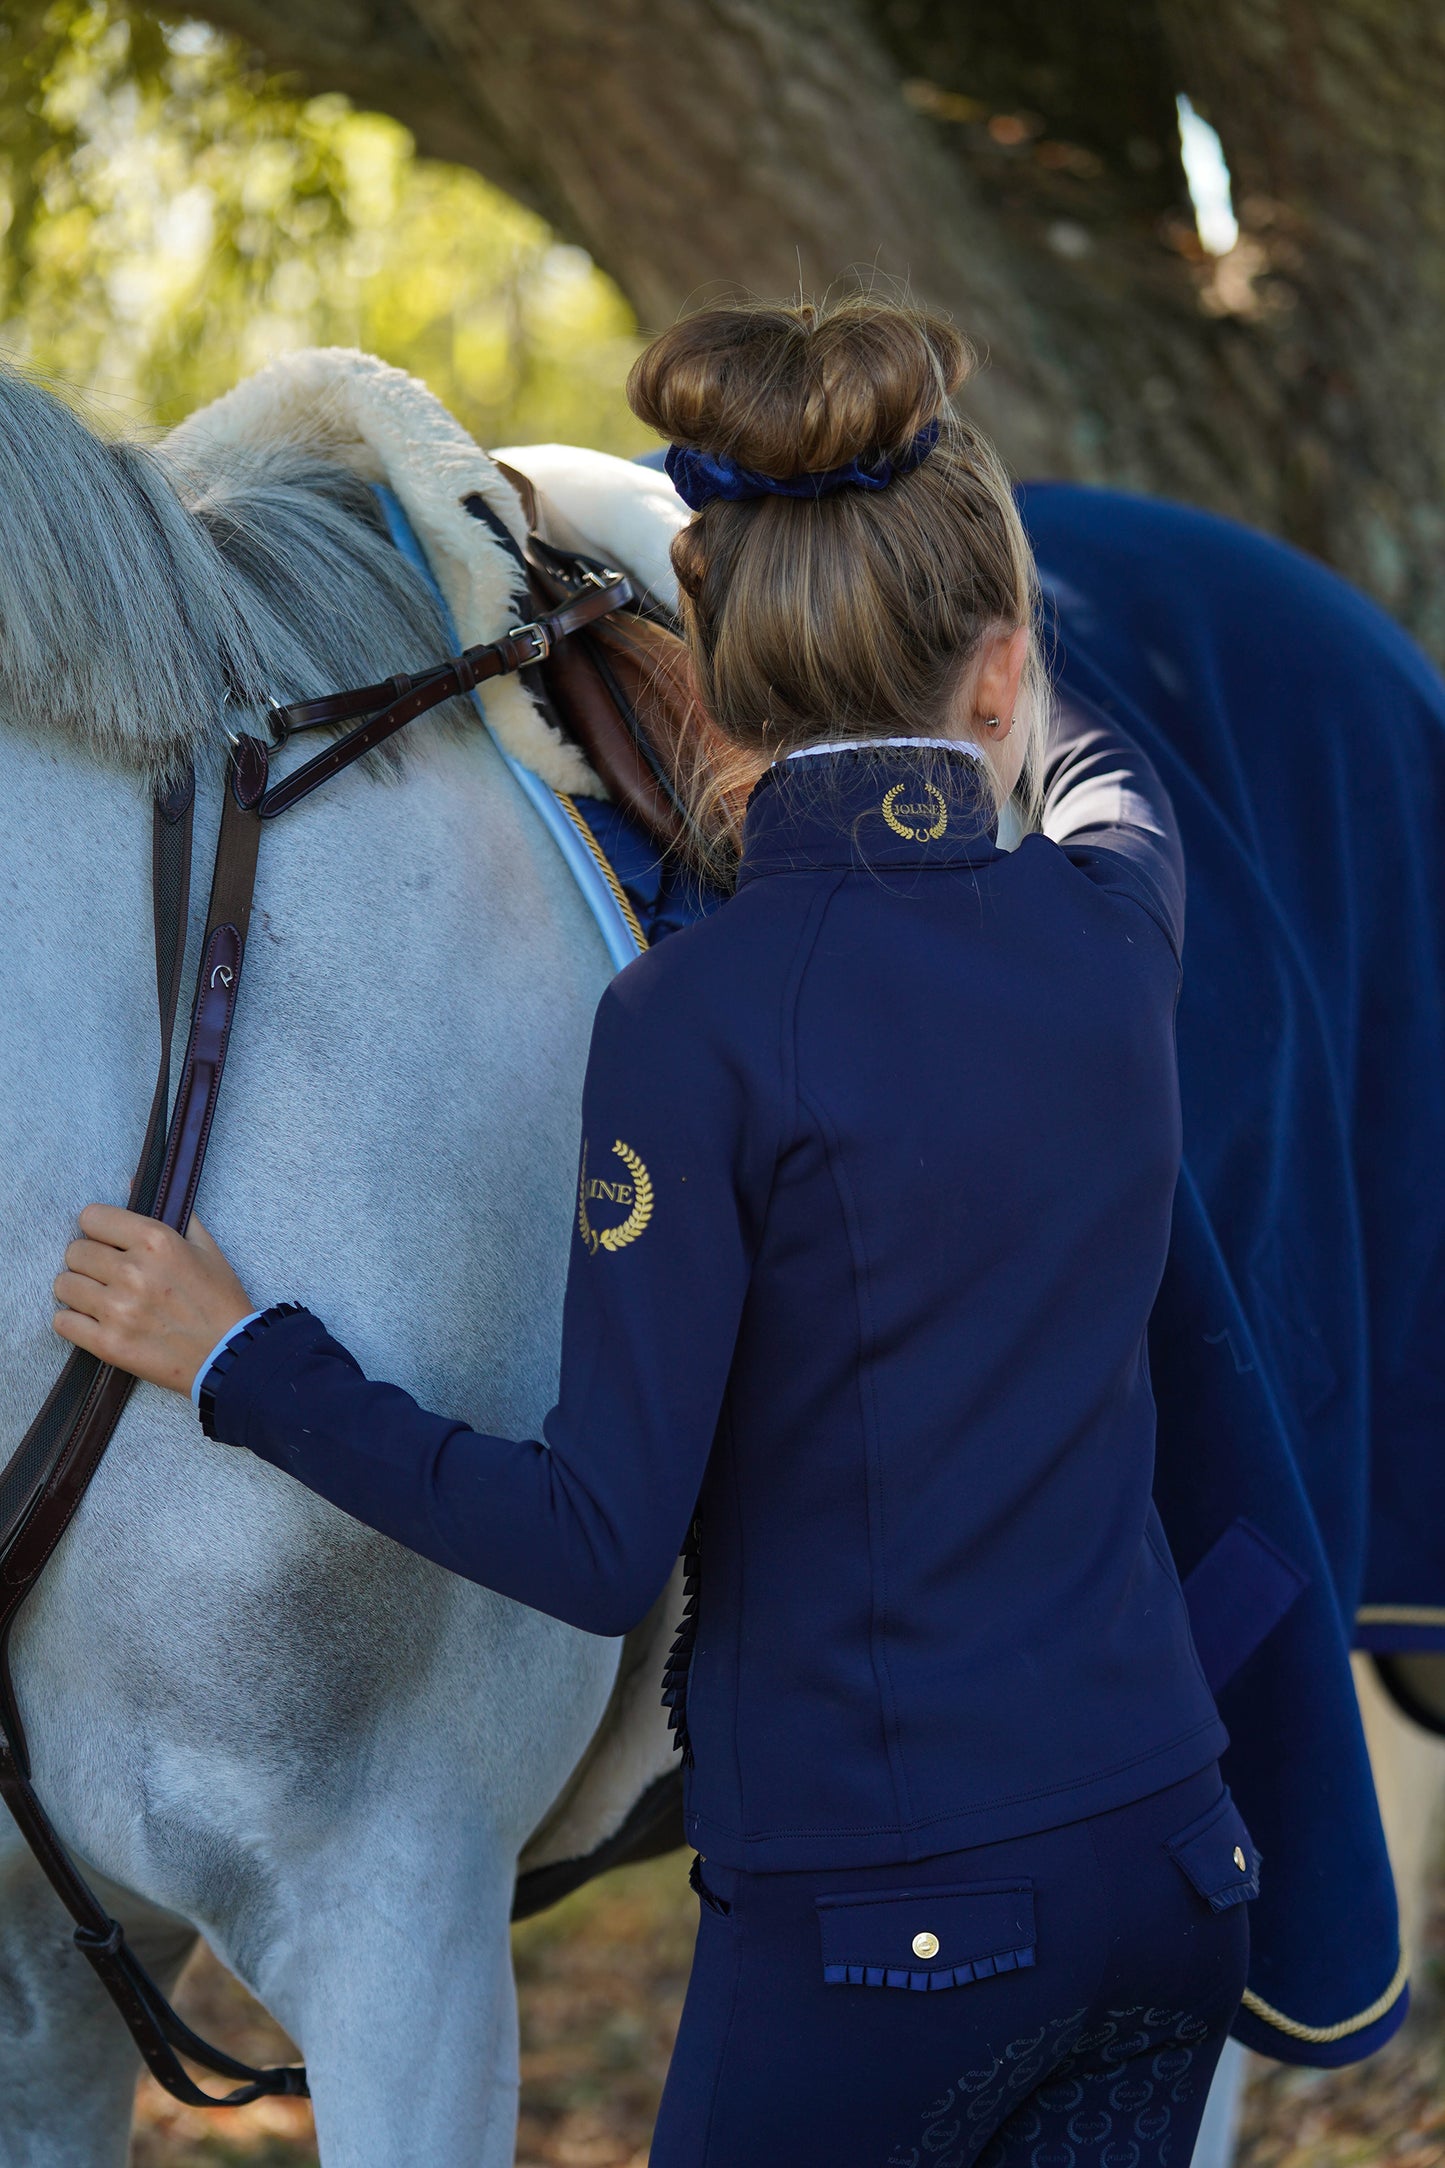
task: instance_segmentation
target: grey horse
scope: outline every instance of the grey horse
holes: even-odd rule
[[[508,1919],[516,1858],[593,1734],[612,1687],[619,1650],[438,1571],[242,1455],[206,1444],[183,1401],[142,1386],[76,1520],[19,1623],[13,1669],[39,1790],[61,1831],[162,1981],[173,1981],[199,1930],[287,2027],[306,2055],[326,2168],[501,2167],[513,2158],[517,2073]],[[553,1392],[585,1045],[609,959],[569,874],[472,712],[430,717],[394,762],[351,771],[264,839],[243,1008],[199,1207],[261,1300],[303,1292],[370,1364],[480,1426],[533,1435]],[[186,481],[159,456],[99,438],[40,388],[0,376],[0,964],[0,1212],[8,1258],[0,1294],[0,1455],[13,1446],[59,1369],[48,1285],[83,1200],[125,1197],[155,1063],[148,787],[177,740],[190,742],[199,776],[197,867],[210,863],[226,725],[265,694],[284,701],[370,680],[449,651],[437,609],[383,532],[372,493],[340,467],[293,448],[230,452]],[[118,2168],[127,2151],[136,2054],[7,1818],[0,1815],[0,2162],[7,2168]]]

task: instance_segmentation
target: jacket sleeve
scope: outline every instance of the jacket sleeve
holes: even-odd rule
[[[1044,760],[1042,830],[1094,884],[1136,902],[1160,928],[1180,961],[1184,934],[1185,880],[1182,847],[1170,799],[1152,763],[1103,711],[1076,696],[1059,695]]]
[[[611,1636],[638,1623],[662,1590],[693,1510],[721,1408],[750,1270],[755,1195],[767,1190],[772,1164],[734,1058],[650,995],[648,957],[614,981],[597,1012],[584,1091],[584,1135],[565,1302],[559,1399],[536,1441],[486,1435],[420,1407],[403,1389],[369,1379],[308,1311],[277,1320],[214,1385],[214,1435],[253,1451],[370,1526],[460,1574],[586,1630]],[[679,974],[667,968],[661,995],[675,991]]]

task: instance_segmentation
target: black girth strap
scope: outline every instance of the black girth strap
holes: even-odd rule
[[[0,1794],[75,1926],[74,1940],[115,2002],[153,2076],[173,2096],[191,2105],[238,2106],[267,2095],[306,2095],[306,2073],[298,2065],[256,2070],[199,2039],[179,2018],[76,1867],[32,1788],[27,1745],[9,1677],[8,1648],[14,1620],[78,1507],[134,1388],[135,1379],[76,1349],[0,1481],[18,1503],[0,1526]],[[153,878],[156,972],[161,1048],[147,1130],[131,1191],[131,1207],[185,1231],[205,1154],[244,957],[260,832],[257,805],[267,783],[267,754],[258,740],[242,738],[228,763],[212,890],[187,1048],[174,1108],[167,1126],[171,1046],[184,958],[190,879],[194,779],[156,801],[153,817]],[[221,2099],[200,2090],[179,2061],[180,2054],[239,2085]]]
[[[183,969],[190,884],[195,777],[188,763],[181,780],[152,801],[152,880],[155,963],[160,1040],[157,1074],[144,1139],[129,1195],[130,1209],[149,1214],[157,1192],[165,1149],[170,1077],[170,1053]],[[11,1601],[18,1551],[27,1526],[33,1526],[42,1491],[55,1477],[88,1398],[104,1384],[104,1367],[93,1354],[73,1348],[49,1396],[0,1475],[0,1728],[14,1744],[22,1768],[28,1764],[8,1672],[9,1631],[23,1594]]]
[[[253,897],[261,830],[259,809],[268,781],[268,751],[256,738],[239,738],[228,763],[212,885],[193,1002],[192,1020],[171,1120],[160,1182],[152,1210],[155,1217],[183,1234],[189,1221],[207,1149],[238,995]]]

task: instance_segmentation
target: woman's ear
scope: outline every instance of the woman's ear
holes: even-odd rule
[[[991,722],[998,723],[1000,738],[1012,722],[1028,654],[1030,634],[1025,625],[1009,633],[998,631],[985,636],[974,681],[972,704],[975,728]]]

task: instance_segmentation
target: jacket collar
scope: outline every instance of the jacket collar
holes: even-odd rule
[[[999,856],[996,816],[984,792],[977,758],[961,751],[867,745],[774,764],[762,777],[748,802],[738,885],[764,874],[841,868],[924,868],[984,863]]]

